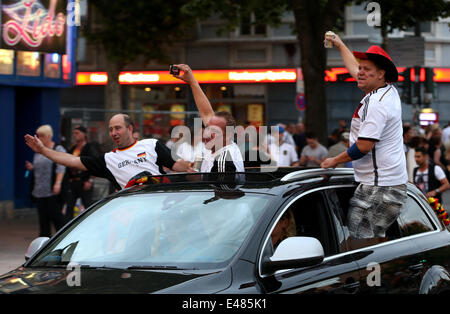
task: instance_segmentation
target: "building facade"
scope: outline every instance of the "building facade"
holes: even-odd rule
[[[0,117],[0,123],[1,127],[0,138],[2,145],[0,152],[0,161],[3,166],[0,172],[0,217],[5,213],[10,216],[14,207],[30,206],[30,176],[26,175],[25,160],[32,161],[33,153],[25,144],[24,135],[28,133],[33,134],[39,125],[50,124],[55,131],[54,139],[58,141],[60,110],[60,89],[73,86],[75,79],[75,59],[76,27],[71,22],[70,18],[74,8],[74,1],[61,1],[57,2],[46,0],[23,1],[3,0],[0,4],[1,13],[0,68],[0,103],[2,110]]]

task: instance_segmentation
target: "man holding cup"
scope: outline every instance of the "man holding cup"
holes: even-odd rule
[[[350,133],[350,148],[336,157],[328,158],[321,164],[321,168],[334,168],[337,164],[352,161],[355,172],[355,180],[360,183],[350,201],[348,216],[348,225],[350,233],[353,239],[380,237],[384,237],[387,229],[397,218],[406,200],[406,184],[408,180],[405,156],[403,149],[401,101],[396,89],[391,83],[398,81],[398,72],[390,57],[381,47],[372,46],[365,52],[351,52],[336,34],[331,35],[325,34],[325,43],[330,42],[341,54],[344,64],[352,77],[356,79],[358,87],[366,94],[358,105],[352,117]]]

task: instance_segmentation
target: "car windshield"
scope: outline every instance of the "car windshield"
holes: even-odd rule
[[[210,192],[151,193],[123,195],[96,206],[80,217],[52,243],[37,256],[28,267],[60,267],[74,263],[87,267],[151,268],[176,269],[205,269],[222,267],[237,251],[267,205],[269,199],[267,195],[238,192]]]

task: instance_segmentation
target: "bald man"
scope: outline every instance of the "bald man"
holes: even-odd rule
[[[85,156],[75,156],[70,154],[59,152],[46,148],[37,136],[25,135],[26,144],[34,151],[43,155],[56,163],[63,165],[67,167],[74,168],[84,171],[89,171],[91,175],[105,178],[111,181],[114,186],[117,190],[123,189],[132,178],[145,171],[149,172],[153,175],[159,175],[163,173],[162,166],[166,167],[175,171],[183,172],[190,171],[189,162],[180,159],[176,161],[172,158],[170,150],[161,142],[155,139],[147,139],[138,141],[133,138],[133,124],[129,116],[125,114],[117,114],[110,119],[109,126],[109,133],[111,138],[115,144],[116,148],[110,152],[104,154],[97,157]]]

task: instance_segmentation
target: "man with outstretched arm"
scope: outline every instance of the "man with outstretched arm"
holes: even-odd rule
[[[244,172],[244,165],[242,155],[237,144],[233,142],[233,132],[226,132],[226,128],[229,127],[235,128],[236,124],[235,120],[231,114],[227,112],[221,112],[215,113],[208,99],[201,88],[198,82],[195,78],[190,67],[185,64],[174,65],[179,68],[184,74],[174,76],[188,83],[191,88],[194,98],[197,107],[204,125],[206,126],[204,134],[205,147],[212,152],[210,155],[205,156],[201,166],[201,172]]]
[[[390,57],[381,47],[372,46],[365,52],[351,52],[337,35],[332,38],[328,38],[340,52],[345,65],[351,76],[355,78],[359,87],[365,94],[352,116],[350,135],[350,148],[346,151],[333,158],[328,158],[320,164],[322,168],[334,168],[338,164],[352,161],[355,173],[355,180],[360,183],[350,201],[348,216],[348,225],[351,236],[356,239],[365,238],[384,237],[387,229],[397,218],[406,200],[406,184],[408,180],[405,156],[403,149],[401,100],[396,89],[391,83],[398,81],[398,72]]]
[[[138,141],[133,138],[133,124],[129,116],[125,114],[117,114],[110,119],[109,126],[109,134],[116,146],[114,150],[97,157],[85,156],[75,156],[71,154],[59,152],[46,148],[38,138],[37,136],[25,135],[26,144],[34,151],[42,154],[56,163],[61,164],[67,167],[74,168],[84,171],[89,171],[91,175],[109,179],[117,190],[123,189],[132,178],[144,172],[154,175],[159,175],[163,173],[162,166],[166,167],[175,171],[183,172],[190,171],[188,162],[180,159],[176,161],[172,158],[170,151],[163,143],[155,139],[149,139]]]

